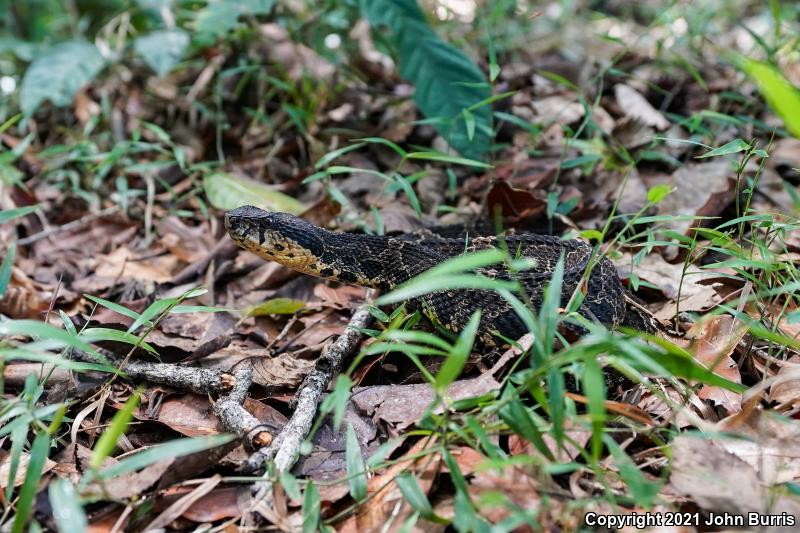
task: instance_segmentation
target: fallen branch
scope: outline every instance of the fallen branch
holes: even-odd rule
[[[356,310],[344,332],[327,349],[317,362],[313,371],[306,378],[298,390],[293,401],[295,408],[291,419],[275,438],[270,446],[260,449],[251,455],[242,468],[248,472],[262,471],[267,461],[273,460],[277,472],[287,471],[292,468],[299,453],[300,446],[310,431],[321,396],[334,376],[338,373],[344,360],[356,350],[362,338],[360,330],[367,327],[371,317],[365,303]],[[277,525],[281,515],[275,511],[272,495],[273,487],[271,481],[265,480],[254,484],[252,502],[244,523],[253,525],[258,522],[258,515]]]
[[[144,361],[128,360],[121,369],[129,379],[140,379],[202,394],[217,394],[230,391],[236,382],[234,375],[230,373],[212,369],[180,366],[166,363],[155,363]],[[85,362],[98,363],[96,358],[87,353],[73,349],[71,353],[71,358]],[[102,350],[103,355],[113,364],[119,365],[123,362],[108,351]]]
[[[270,445],[273,440],[272,435],[261,422],[243,407],[249,388],[252,383],[253,370],[251,366],[243,365],[234,372],[235,384],[228,394],[219,398],[214,405],[214,411],[225,431],[239,435],[248,449],[257,449]]]
[[[262,470],[266,462],[273,458],[277,471],[285,471],[292,467],[298,454],[300,446],[310,431],[320,399],[334,375],[338,373],[344,359],[355,351],[362,337],[360,330],[368,327],[370,315],[366,304],[357,309],[345,330],[328,348],[318,360],[313,371],[308,375],[298,390],[293,401],[294,411],[291,418],[270,446],[260,449],[251,455],[243,466],[243,470],[250,473]]]

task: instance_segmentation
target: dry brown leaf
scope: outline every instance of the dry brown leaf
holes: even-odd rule
[[[771,386],[769,394],[769,400],[771,404],[775,404],[778,411],[792,410],[800,406],[800,356],[794,355],[788,360],[783,362],[780,369],[777,374],[775,383]]]
[[[658,215],[683,216],[715,216],[721,213],[731,202],[734,198],[735,190],[735,174],[729,162],[724,160],[705,163],[691,163],[683,165],[673,172],[668,182],[674,187],[674,191],[657,205]],[[673,220],[664,222],[663,225],[685,235],[691,228],[702,224],[702,220]]]
[[[536,217],[544,213],[547,203],[545,199],[536,195],[528,190],[513,188],[504,180],[497,180],[487,194],[486,203],[487,214],[490,220],[498,213],[507,219],[517,220]]]
[[[336,308],[345,309],[351,309],[355,305],[365,300],[366,291],[363,287],[359,287],[351,285],[341,285],[337,287],[332,287],[324,283],[318,283],[314,289],[314,295],[322,301],[324,305]]]
[[[48,309],[50,301],[53,297],[54,288],[42,283],[35,281],[28,276],[23,269],[12,265],[11,276],[5,293],[0,299],[0,314],[4,314],[11,318],[37,318]],[[24,263],[18,259],[16,263]],[[36,265],[31,265],[34,269]]]
[[[265,24],[260,26],[260,31],[268,43],[266,50],[271,60],[282,64],[290,78],[294,80],[301,80],[305,76],[310,76],[319,82],[329,81],[335,72],[334,66],[309,47],[292,41],[287,30],[276,24]]]
[[[758,404],[759,396],[754,396],[741,412],[728,417],[717,424],[717,428],[721,431],[731,432],[746,438],[744,439],[719,439],[719,445],[745,462],[758,472],[761,482],[770,485],[775,485],[800,480],[800,421],[763,410]]]
[[[664,130],[669,128],[670,123],[662,113],[653,108],[646,98],[633,88],[625,84],[618,84],[614,87],[617,104],[625,115],[643,124],[654,127],[658,130]]]
[[[0,489],[4,490],[8,484],[11,465],[11,454],[0,449]],[[14,487],[21,486],[24,481],[30,459],[30,454],[24,451],[20,456],[19,463],[15,472]],[[42,471],[44,473],[48,472],[55,467],[57,463],[47,458]]]
[[[470,495],[480,499],[485,493],[500,493],[505,495],[513,504],[521,509],[535,509],[540,507],[542,503],[539,491],[543,488],[538,480],[531,476],[524,468],[512,466],[505,466],[476,472],[470,482]],[[487,505],[481,506],[480,513],[491,523],[496,524],[509,516],[514,511],[507,505],[500,504],[491,506]],[[553,530],[545,523],[539,524],[547,531]]]
[[[160,242],[176,257],[181,261],[187,263],[193,263],[204,258],[216,244],[212,238],[210,230],[203,225],[192,227],[188,226],[180,219],[172,215],[163,219],[156,220],[155,225],[160,237]]]
[[[711,271],[698,268],[693,265],[689,265],[684,273],[683,264],[669,264],[660,254],[650,253],[639,264],[631,267],[631,255],[625,255],[614,261],[620,275],[625,278],[632,269],[640,279],[648,282],[658,287],[664,295],[672,301],[656,313],[656,317],[662,320],[668,320],[675,316],[677,310],[684,311],[704,311],[713,307],[721,300],[715,289],[716,284],[712,280],[718,279],[718,275]],[[675,301],[680,295],[680,301]]]
[[[702,320],[691,328],[687,335],[691,340],[689,350],[699,362],[717,374],[736,383],[741,383],[741,375],[735,362],[731,357],[732,352],[747,332],[747,325],[729,315],[719,315],[706,320]],[[718,386],[704,385],[697,394],[702,399],[710,400],[726,409],[729,414],[738,413],[741,409],[742,394],[731,391]]]
[[[752,512],[766,514],[779,515],[784,512],[797,516],[800,511],[800,499],[794,496],[774,494],[762,484],[761,471],[730,450],[722,440],[683,435],[676,438],[672,444],[673,459],[670,480],[671,490],[690,498],[705,511],[725,512],[738,514]]]
[[[428,384],[416,384],[412,385],[392,385],[354,388],[351,400],[359,410],[391,424],[398,432],[416,423],[433,400],[435,396],[432,386]],[[448,388],[447,396],[454,401],[462,399],[480,396],[501,387],[489,371],[476,378],[457,381]]]
[[[202,523],[212,522],[226,518],[232,518],[240,516],[247,509],[247,505],[250,499],[250,489],[246,486],[235,486],[218,488],[194,502],[183,512],[182,516],[195,522]]]
[[[562,446],[559,446],[554,437],[549,433],[542,434],[543,439],[547,447],[554,456],[556,461],[562,463],[566,463],[576,459],[591,437],[591,431],[575,423],[570,419],[565,419],[564,430],[566,438],[563,442]],[[511,455],[519,455],[523,454],[542,458],[542,454],[529,441],[525,440],[514,434],[509,437],[509,447]]]
[[[132,278],[163,283],[171,280],[178,263],[177,258],[169,255],[143,258],[140,254],[135,253],[123,245],[109,254],[97,256],[96,276],[114,279],[121,275],[121,279]]]
[[[560,125],[571,124],[583,118],[585,110],[582,104],[573,97],[567,97],[559,95],[555,95],[534,100],[530,104],[534,112],[533,121],[547,124],[553,122]]]

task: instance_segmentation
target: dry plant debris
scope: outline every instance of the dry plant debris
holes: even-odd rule
[[[605,524],[632,531],[638,516],[661,521],[659,531],[707,531],[742,526],[762,532],[800,528],[800,140],[797,6],[778,2],[639,3],[591,2],[539,4],[438,1],[317,2],[206,2],[95,6],[49,1],[9,7],[0,63],[0,234],[0,528],[4,531],[252,531],[578,531]],[[364,289],[301,276],[236,248],[224,233],[223,211],[245,204],[298,214],[319,225],[360,233],[458,232],[531,231],[586,239],[611,258],[636,301],[669,326],[670,334],[647,338],[588,325],[589,335],[574,337],[564,329],[567,301],[541,310],[533,332],[512,348],[490,352],[466,338],[451,339],[421,317],[383,305]]]

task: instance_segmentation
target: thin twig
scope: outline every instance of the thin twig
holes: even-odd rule
[[[186,367],[165,363],[155,363],[128,359],[122,370],[129,379],[140,379],[202,394],[229,392],[236,382],[232,374],[218,370],[192,367]],[[71,352],[71,358],[87,362],[98,363],[97,359],[89,354],[73,348]],[[118,365],[122,362],[104,349],[103,354],[114,364]]]

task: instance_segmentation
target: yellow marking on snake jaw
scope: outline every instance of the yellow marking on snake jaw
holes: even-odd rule
[[[263,242],[260,244],[256,235],[247,235],[234,239],[238,245],[263,258],[280,264],[303,273],[319,276],[318,266],[319,260],[311,251],[301,246],[292,240],[274,232],[267,232]],[[318,269],[309,268],[314,264]]]

